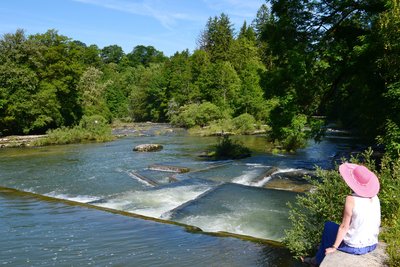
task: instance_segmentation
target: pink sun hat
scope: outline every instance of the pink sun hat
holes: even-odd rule
[[[342,177],[348,186],[358,195],[362,197],[372,197],[378,194],[380,187],[379,181],[376,175],[364,166],[350,163],[344,163],[339,166],[339,171]]]

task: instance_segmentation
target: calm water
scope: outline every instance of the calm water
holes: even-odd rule
[[[332,136],[318,144],[310,143],[309,147],[292,155],[273,155],[264,152],[265,141],[262,136],[241,137],[242,141],[254,151],[253,156],[244,160],[216,162],[202,160],[197,156],[210,145],[216,143],[216,137],[191,137],[181,132],[157,136],[149,132],[148,136],[128,137],[104,144],[87,144],[34,148],[6,149],[0,150],[0,185],[62,199],[66,199],[196,226],[207,232],[226,232],[279,241],[288,225],[286,202],[294,200],[297,193],[263,188],[272,177],[263,177],[263,173],[274,167],[277,172],[306,169],[312,169],[317,165],[324,168],[330,168],[335,155],[348,152],[354,149],[350,140]],[[102,211],[54,202],[48,202],[28,196],[22,197],[3,192],[0,196],[0,242],[7,245],[0,252],[0,264],[11,265],[78,265],[85,264],[117,266],[289,266],[294,265],[287,250],[237,239],[217,237],[203,234],[188,233],[181,227],[107,213]],[[151,164],[182,166],[190,168],[191,172],[184,174],[177,174],[149,169]],[[144,143],[158,143],[164,146],[163,151],[152,153],[140,153],[131,151],[133,147]]]

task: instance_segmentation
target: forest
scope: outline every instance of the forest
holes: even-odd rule
[[[225,13],[209,18],[198,38],[196,51],[179,51],[169,58],[152,46],[137,45],[127,54],[117,44],[100,48],[94,44],[89,45],[60,34],[53,28],[42,34],[27,35],[22,29],[3,35],[0,40],[0,136],[44,133],[48,130],[78,125],[83,117],[101,116],[108,122],[118,121],[135,122],[168,122],[187,128],[198,126],[203,127],[228,121],[238,125],[268,125],[268,136],[290,149],[301,146],[306,138],[319,136],[324,124],[332,122],[351,130],[368,142],[381,144],[391,155],[397,155],[400,145],[400,16],[398,0],[337,1],[269,0],[259,8],[253,22],[245,23],[237,31]]]

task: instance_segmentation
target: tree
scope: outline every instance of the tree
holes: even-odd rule
[[[129,106],[130,114],[134,121],[148,121],[161,122],[166,120],[166,115],[168,104],[168,100],[166,97],[166,85],[163,73],[163,64],[152,64],[147,68],[139,65],[135,70],[135,84],[132,89],[129,99],[130,101]]]
[[[123,49],[120,46],[116,45],[109,45],[111,46],[107,46],[102,49],[101,50],[100,55],[104,63],[108,64],[109,63],[114,63],[118,64],[121,60],[124,55]]]
[[[241,85],[236,102],[236,114],[248,113],[254,116],[258,121],[262,121],[266,119],[266,111],[263,91],[261,87],[261,77],[265,71],[264,66],[260,62],[254,61],[252,62],[248,62],[243,68],[240,75]]]
[[[210,65],[207,71],[203,73],[199,78],[198,82],[201,94],[203,99],[212,103],[218,106],[224,110],[229,110],[233,111],[235,108],[235,102],[237,98],[240,86],[240,80],[236,72],[231,63],[224,61],[220,61]]]
[[[106,104],[105,96],[105,92],[111,81],[103,82],[101,80],[103,73],[99,70],[93,67],[89,67],[82,75],[78,84],[78,89],[80,93],[81,105],[83,110],[83,114],[87,116],[100,115],[110,121],[111,117],[110,111]]]
[[[256,34],[254,30],[251,26],[248,27],[246,22],[245,20],[239,32],[238,38],[236,39],[244,39],[244,38],[253,43],[257,42],[256,41]]]
[[[142,65],[147,67],[152,63],[161,63],[166,61],[166,57],[164,56],[163,52],[157,50],[152,46],[147,46],[139,45],[135,47],[134,47],[133,51],[127,54],[127,61],[130,66],[135,67],[139,65]]]
[[[389,1],[391,8],[381,14],[379,21],[378,35],[377,38],[382,41],[383,55],[378,60],[379,71],[383,78],[387,90],[384,94],[385,104],[388,108],[387,109],[386,121],[384,127],[384,132],[378,137],[378,141],[385,146],[387,153],[393,158],[398,158],[400,154],[400,75],[400,6],[399,1],[395,0]]]
[[[205,29],[201,35],[198,42],[199,44],[199,48],[209,53],[211,62],[224,61],[229,60],[229,52],[231,44],[233,40],[233,27],[228,16],[223,13],[218,17],[216,16],[213,18],[210,17],[206,25]]]
[[[192,76],[189,51],[186,50],[181,53],[177,52],[166,62],[165,67],[166,78],[168,81],[167,93],[167,97],[174,100],[178,106],[182,106],[192,100],[192,92],[193,88],[192,83]]]
[[[0,132],[3,134],[12,134],[43,133],[50,127],[56,127],[62,124],[63,120],[60,110],[60,103],[57,98],[56,91],[41,80],[37,70],[43,66],[41,50],[44,48],[30,39],[26,38],[24,31],[18,29],[15,34],[5,34],[0,41],[0,55],[1,59],[0,68]]]
[[[57,100],[60,105],[60,110],[63,120],[62,125],[69,126],[78,123],[82,115],[81,107],[79,104],[79,96],[77,87],[80,77],[84,70],[85,66],[82,60],[81,54],[76,51],[76,44],[73,44],[69,38],[65,36],[60,35],[54,30],[50,30],[43,34],[30,35],[29,41],[39,46],[40,57],[38,57],[39,64],[33,69],[37,74],[41,84],[45,84],[47,89],[50,87],[56,92]]]

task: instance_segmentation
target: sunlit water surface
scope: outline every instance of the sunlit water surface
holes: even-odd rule
[[[263,136],[239,137],[240,141],[253,150],[253,156],[244,160],[215,162],[200,159],[199,155],[210,145],[218,142],[215,137],[192,137],[183,132],[172,132],[168,134],[136,137],[127,137],[103,144],[86,144],[32,148],[0,149],[0,185],[62,199],[66,199],[196,226],[207,232],[226,232],[280,241],[288,224],[288,209],[286,203],[293,201],[298,193],[264,188],[270,178],[261,175],[273,167],[279,172],[312,169],[316,166],[331,169],[335,156],[352,151],[355,147],[350,140],[332,136],[317,144],[310,141],[310,146],[293,155],[265,153],[266,140]],[[78,265],[82,264],[149,266],[289,266],[293,264],[286,250],[237,239],[187,233],[180,227],[111,214],[101,211],[69,206],[61,203],[46,202],[27,197],[22,199],[3,192],[0,196],[0,227],[1,231],[0,242],[8,245],[0,252],[2,264],[53,265]],[[191,173],[179,174],[149,169],[152,164],[180,166],[190,168]],[[157,143],[165,146],[162,151],[151,153],[132,152],[132,147],[144,143]]]

